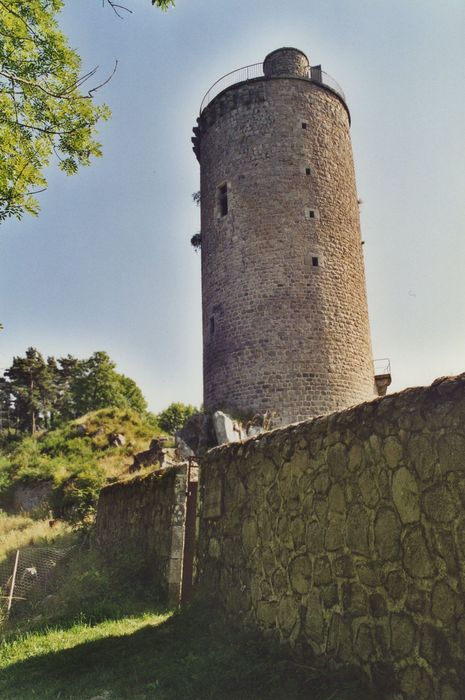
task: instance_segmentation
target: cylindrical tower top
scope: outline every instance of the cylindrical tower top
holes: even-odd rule
[[[309,61],[306,55],[301,51],[297,49],[289,47],[284,47],[273,51],[267,55],[263,63],[263,70],[266,78],[283,76],[290,77],[296,77],[309,78]]]

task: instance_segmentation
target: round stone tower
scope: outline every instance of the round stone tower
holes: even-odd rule
[[[283,424],[334,411],[374,398],[375,392],[357,196],[349,130],[350,116],[341,88],[317,66],[310,67],[306,55],[294,48],[282,48],[269,54],[263,63],[237,70],[216,82],[204,99],[192,142],[201,167],[201,240],[204,370],[204,410],[222,409],[233,413],[275,412],[274,424]]]

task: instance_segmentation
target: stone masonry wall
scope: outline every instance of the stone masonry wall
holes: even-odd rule
[[[179,603],[181,580],[186,494],[187,466],[183,465],[150,473],[148,476],[139,476],[107,486],[101,491],[98,506],[96,524],[96,537],[97,547],[109,557],[120,557],[126,550],[131,557],[136,556],[148,569],[153,577],[154,589],[172,603]]]
[[[195,146],[201,167],[202,291],[204,364],[204,404],[207,411],[258,412],[275,411],[277,426],[344,408],[375,397],[358,206],[347,109],[342,100],[323,86],[301,77],[273,76],[232,86],[214,98],[201,115],[196,131]],[[291,56],[307,57],[288,49],[272,53],[269,67]],[[228,213],[222,217],[219,205],[219,187],[226,184],[228,193]]]
[[[247,441],[216,448],[206,456],[201,469],[202,501],[198,567],[200,592],[213,598],[236,619],[265,631],[309,655],[337,664],[355,664],[366,672],[378,689],[375,697],[456,700],[465,696],[465,373],[455,378],[437,380],[431,387],[410,389],[345,411],[280,429]]]

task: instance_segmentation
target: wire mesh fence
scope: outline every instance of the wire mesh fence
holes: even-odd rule
[[[0,563],[0,609],[3,613],[2,617],[8,617],[13,606],[20,601],[26,601],[33,596],[46,596],[50,588],[55,568],[59,562],[66,558],[74,546],[64,548],[52,547],[41,547],[29,546],[16,551],[15,555]]]

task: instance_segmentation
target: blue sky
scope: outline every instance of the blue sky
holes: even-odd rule
[[[3,224],[0,231],[0,317],[6,329],[0,334],[0,367],[9,366],[12,357],[35,345],[43,354],[87,356],[99,348],[108,351],[120,370],[137,381],[153,410],[159,411],[173,401],[201,404],[201,351],[200,260],[188,242],[199,227],[199,212],[190,197],[199,187],[198,166],[189,141],[203,94],[215,80],[232,69],[262,60],[267,53],[281,46],[294,46],[306,52],[312,64],[319,64],[343,86],[352,115],[352,138],[359,195],[363,201],[362,221],[369,306],[374,356],[391,358],[394,390],[431,382],[435,377],[465,371],[465,41],[465,3],[461,0],[307,0],[269,1],[181,0],[166,14],[152,8],[149,0],[125,0],[132,12],[122,22],[97,0],[67,1],[60,23],[88,69],[98,64],[102,78],[110,73],[117,58],[119,70],[98,96],[112,108],[113,118],[99,129],[105,156],[71,178],[51,167],[48,191],[41,196],[41,215]]]

